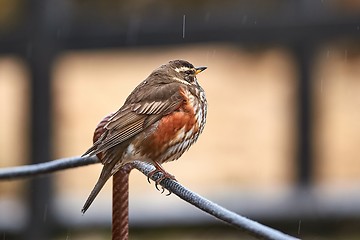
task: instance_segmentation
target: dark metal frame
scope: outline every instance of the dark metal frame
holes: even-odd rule
[[[25,17],[23,28],[15,33],[0,36],[0,54],[16,54],[25,59],[29,67],[31,80],[31,122],[30,126],[31,132],[30,138],[31,146],[30,162],[34,163],[50,161],[52,155],[51,130],[52,126],[51,115],[52,102],[51,93],[51,85],[52,65],[58,53],[69,50],[132,47],[157,45],[184,44],[198,42],[228,42],[246,44],[278,45],[285,46],[292,50],[298,63],[299,74],[297,127],[298,131],[297,160],[297,183],[301,186],[310,186],[312,179],[313,169],[312,138],[311,65],[313,52],[323,43],[333,39],[347,37],[353,39],[360,39],[360,16],[349,16],[342,14],[336,14],[330,9],[325,8],[320,10],[321,14],[318,14],[320,6],[316,5],[315,1],[286,1],[281,4],[283,8],[274,15],[259,17],[256,24],[244,24],[243,14],[236,15],[236,6],[230,13],[220,9],[217,15],[212,14],[211,23],[205,21],[196,13],[187,15],[187,19],[191,20],[186,29],[186,38],[182,38],[181,24],[183,19],[181,12],[164,22],[157,20],[143,22],[135,31],[131,32],[115,23],[90,25],[86,26],[70,21],[71,4],[66,1],[44,0],[34,0],[27,3],[29,11]],[[30,182],[29,201],[30,217],[25,235],[27,239],[48,239],[52,224],[55,219],[51,214],[51,208],[53,192],[51,177],[46,180],[42,179],[36,179]],[[44,229],[44,207],[48,208],[47,223]],[[249,11],[249,17],[257,13]]]

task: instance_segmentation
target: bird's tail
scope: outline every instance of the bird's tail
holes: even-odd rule
[[[98,194],[105,184],[108,179],[112,176],[111,170],[112,166],[104,166],[102,170],[101,174],[95,186],[91,192],[84,205],[81,211],[84,214],[90,206]]]

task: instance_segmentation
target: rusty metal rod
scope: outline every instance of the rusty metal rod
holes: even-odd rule
[[[124,165],[118,172],[114,174],[113,179],[113,199],[112,222],[112,240],[127,240],[129,235],[129,221],[128,216],[129,212],[128,208],[129,198],[129,174],[133,167],[129,164]]]

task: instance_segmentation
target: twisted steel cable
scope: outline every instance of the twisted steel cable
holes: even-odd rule
[[[160,182],[160,185],[177,196],[198,208],[227,223],[242,230],[259,239],[278,240],[295,240],[296,238],[266,226],[237,214],[222,207],[195,193],[187,189],[178,182],[168,178],[166,178]],[[118,239],[124,240],[128,238],[128,179],[131,168],[136,168],[148,177],[155,181],[162,177],[162,173],[150,174],[155,168],[153,165],[139,161],[134,161],[130,166],[126,165],[119,173],[114,175],[114,185],[113,234],[113,240]],[[6,168],[0,169],[0,180],[13,180],[18,178],[31,177],[53,172],[55,171],[98,163],[97,157],[75,157],[71,158],[59,159],[50,162],[24,166]]]
[[[160,182],[160,185],[172,193],[176,195],[187,202],[204,211],[215,217],[228,223],[231,225],[240,229],[259,239],[278,240],[294,240],[299,238],[296,238],[266,226],[237,214],[215,203],[189,190],[183,186],[178,182],[170,178],[166,178]],[[138,161],[133,163],[133,166],[147,176],[156,168],[150,164]],[[155,181],[162,177],[162,173],[159,172],[149,177]]]

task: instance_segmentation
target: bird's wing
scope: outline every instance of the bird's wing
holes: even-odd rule
[[[171,84],[163,84],[156,86],[147,86],[146,91],[136,88],[127,99],[123,107],[118,110],[108,121],[104,128],[104,132],[93,145],[84,155],[90,154],[91,156],[107,150],[117,145],[122,143],[138,134],[165,115],[169,114],[179,108],[182,103],[185,99],[179,90],[180,86]]]

